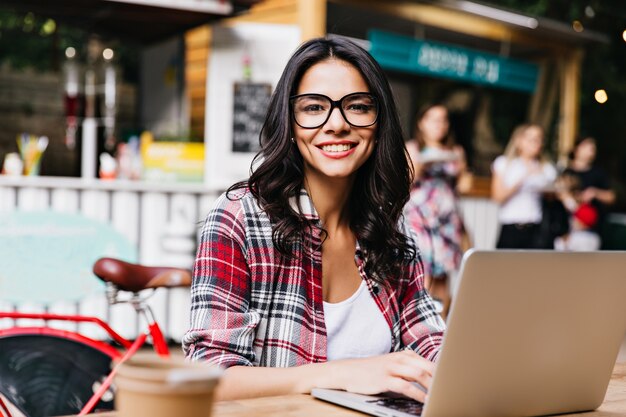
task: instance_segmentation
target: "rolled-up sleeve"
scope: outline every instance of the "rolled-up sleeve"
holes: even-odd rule
[[[193,281],[191,291],[191,319],[190,328],[183,338],[183,349],[186,356],[192,360],[201,360],[225,367],[237,365],[253,365],[255,358],[253,347],[256,329],[260,319],[259,314],[250,310],[250,275],[246,258],[244,223],[241,218],[241,205],[222,196],[217,202],[215,207],[208,215],[203,227],[193,271]]]
[[[400,301],[401,310],[400,314],[401,336],[404,345],[429,360],[435,362],[439,354],[445,329],[445,324],[441,316],[437,313],[431,297],[424,287],[423,278],[423,268],[419,258],[408,267],[407,285]]]

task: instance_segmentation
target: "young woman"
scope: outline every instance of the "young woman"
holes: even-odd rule
[[[461,217],[458,211],[456,185],[458,178],[466,168],[465,154],[462,147],[455,144],[451,135],[447,108],[440,104],[427,104],[418,111],[416,129],[416,138],[407,142],[406,146],[414,168],[414,179],[409,201],[405,207],[405,215],[416,234],[427,265],[425,284],[432,296],[443,303],[443,314],[446,315],[450,302],[449,278],[459,269],[462,256],[462,242],[464,229]]]
[[[608,206],[614,204],[616,197],[615,192],[611,189],[609,177],[605,170],[595,164],[597,150],[595,138],[591,137],[582,137],[576,141],[570,155],[570,162],[558,181],[562,186],[558,195],[563,204],[572,215],[572,232],[577,232],[564,237],[559,242],[559,247],[568,250],[598,250],[601,246],[601,240],[600,235],[602,231],[604,219]]]
[[[584,137],[577,140],[571,153],[570,158],[570,163],[562,175],[570,177],[575,184],[576,192],[574,198],[578,204],[586,203],[594,206],[600,215],[600,220],[597,224],[596,231],[600,231],[602,218],[606,211],[608,206],[614,204],[616,197],[615,193],[611,188],[609,177],[605,170],[595,164],[597,151],[596,140],[592,137]],[[573,212],[575,208],[571,203],[565,205]]]
[[[539,235],[542,216],[541,193],[554,184],[557,174],[556,169],[542,157],[542,151],[544,136],[543,130],[539,125],[525,124],[517,127],[513,132],[504,154],[495,159],[492,168],[492,197],[500,206],[498,215],[501,226],[500,235],[497,244],[497,248],[510,248],[527,249],[536,248]]]
[[[194,268],[192,292],[191,326],[182,343],[187,356],[194,360],[204,360],[226,367],[216,398],[225,399],[310,392],[313,387],[336,388],[364,394],[394,391],[422,401],[426,396],[412,381],[428,389],[445,327],[423,285],[423,270],[419,255],[402,227],[401,211],[409,193],[410,173],[399,122],[388,82],[379,66],[367,52],[349,41],[338,38],[309,40],[294,53],[287,65],[272,97],[261,135],[260,163],[247,181],[234,185],[216,204],[205,222]]]

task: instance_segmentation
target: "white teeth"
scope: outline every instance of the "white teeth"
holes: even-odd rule
[[[326,152],[342,152],[347,151],[352,147],[348,144],[334,144],[332,145],[326,145],[322,146],[322,150]]]

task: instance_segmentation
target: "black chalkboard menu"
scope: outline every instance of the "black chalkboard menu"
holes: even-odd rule
[[[238,82],[234,85],[233,139],[232,146],[232,152],[252,152],[256,153],[260,150],[259,139],[260,132],[264,121],[269,103],[272,90],[271,84],[266,83]]]

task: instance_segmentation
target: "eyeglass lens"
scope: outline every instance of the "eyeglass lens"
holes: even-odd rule
[[[316,128],[326,123],[335,105],[328,97],[316,94],[306,94],[295,97],[293,104],[293,109],[295,120],[300,127],[309,128]],[[364,127],[372,125],[376,122],[378,110],[375,99],[372,95],[363,93],[354,93],[344,96],[339,102],[339,104],[342,115],[349,124],[356,127]]]

